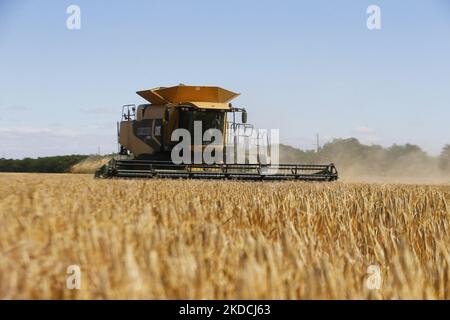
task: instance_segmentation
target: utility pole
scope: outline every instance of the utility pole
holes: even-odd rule
[[[316,135],[316,152],[318,153],[320,150],[319,133],[318,132]]]

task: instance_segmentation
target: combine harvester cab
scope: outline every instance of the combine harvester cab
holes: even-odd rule
[[[239,158],[238,153],[243,140],[248,142],[254,130],[253,126],[247,123],[247,113],[245,109],[233,107],[230,101],[240,95],[219,87],[178,85],[173,87],[162,87],[136,92],[143,98],[147,100],[148,104],[123,106],[121,120],[117,125],[119,156],[97,171],[95,176],[100,178],[173,178],[208,179],[265,180],[295,180],[318,181],[333,181],[338,179],[338,172],[333,164],[320,165],[314,164],[267,164],[267,154],[261,162],[259,150],[251,162],[247,156],[243,161],[233,161]],[[188,144],[188,151],[183,150],[182,157],[189,161],[173,161],[172,152],[179,154],[179,141],[171,137],[180,138],[177,129],[182,129],[191,138]],[[214,140],[215,162],[203,161],[203,154],[212,144],[210,138],[206,144],[202,139],[210,128],[220,133]],[[258,137],[255,143],[259,149]],[[272,149],[266,144],[264,148]],[[242,121],[237,121],[238,116]]]

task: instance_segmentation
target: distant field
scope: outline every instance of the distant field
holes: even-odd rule
[[[256,182],[134,180],[93,180],[92,175],[0,174],[0,299],[17,298],[72,298],[219,299],[348,299],[390,299],[405,298],[450,299],[450,185],[436,185],[346,183]],[[67,268],[70,264],[81,267],[81,290],[66,289]],[[379,278],[374,278],[374,270],[380,270]]]

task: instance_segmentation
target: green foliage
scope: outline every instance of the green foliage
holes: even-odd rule
[[[294,163],[298,161],[298,159],[302,159],[303,163],[314,163],[316,159],[316,152],[311,150],[305,151],[286,145],[281,144],[279,145],[280,151],[280,163]]]
[[[0,172],[27,172],[50,173],[60,173],[69,172],[70,167],[79,162],[89,157],[85,155],[68,155],[66,156],[42,157],[37,159],[25,158],[20,160],[12,159],[8,159],[0,158]]]

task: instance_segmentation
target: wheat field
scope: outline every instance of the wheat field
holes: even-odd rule
[[[350,299],[450,299],[450,217],[450,186],[399,184],[264,182],[133,180],[96,180],[90,175],[0,174],[0,299],[55,299]],[[72,291],[66,287],[67,267],[75,264],[81,269],[81,289]],[[372,268],[378,268],[380,282],[376,288],[371,287]]]

